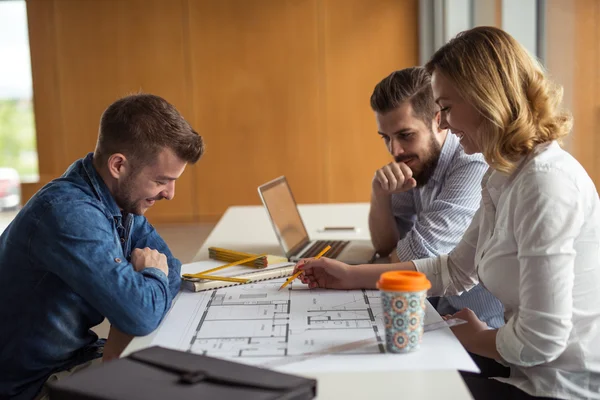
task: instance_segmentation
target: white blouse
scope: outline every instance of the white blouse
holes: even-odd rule
[[[496,379],[512,384],[532,395],[562,398],[600,398],[600,204],[595,186],[581,165],[556,143],[538,146],[534,155],[522,161],[518,169],[510,176],[490,169],[482,180],[482,202],[462,240],[449,255],[414,261],[418,270],[426,274],[432,283],[431,296],[459,294],[475,286],[479,281],[504,304],[506,324],[498,330],[496,348],[511,371],[510,377]]]

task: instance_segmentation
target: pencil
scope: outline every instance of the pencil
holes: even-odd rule
[[[262,253],[261,255],[257,255],[221,266],[193,274],[184,274],[183,277],[188,278],[202,278],[206,275],[210,273],[214,272],[230,267],[239,265],[256,259],[267,255]]]
[[[215,247],[209,247],[209,257],[213,259],[230,262],[239,260],[247,258],[255,255],[256,254],[242,252]],[[267,256],[255,260],[254,262],[245,263],[246,266],[253,266],[258,268],[262,268],[266,267],[268,263]]]
[[[278,290],[280,290],[284,288],[288,285],[300,275],[303,271],[298,271],[289,278],[286,281]],[[315,259],[319,259],[321,257],[328,251],[332,248],[328,244],[315,258]]]
[[[253,255],[253,254],[241,252],[233,250],[216,247],[209,247],[209,252],[221,253],[230,254],[238,256],[243,256],[243,258]]]
[[[250,280],[248,279],[230,277],[225,277],[209,275],[199,275],[194,278],[210,280],[224,281],[231,282],[246,283]]]
[[[231,254],[211,252],[209,254],[209,258],[220,261],[229,262],[233,262],[253,256],[251,253],[245,256],[238,256]],[[266,268],[268,264],[267,257],[262,257],[253,261],[247,262],[241,265],[250,267],[258,269]]]

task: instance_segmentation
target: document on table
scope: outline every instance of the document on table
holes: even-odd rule
[[[172,308],[155,335],[152,344],[254,365],[275,365],[275,369],[292,373],[315,372],[418,370],[460,370],[478,372],[476,365],[448,328],[425,332],[420,350],[405,354],[385,353],[385,336],[379,290],[311,290],[296,280],[282,291],[277,290],[286,279],[277,279],[203,292],[183,292],[179,294]],[[440,322],[442,318],[427,301],[425,324]],[[322,353],[353,342],[364,343],[360,347],[323,356]],[[305,357],[308,352],[322,354],[316,358]]]

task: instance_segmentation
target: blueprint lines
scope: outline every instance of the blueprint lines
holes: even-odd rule
[[[223,289],[213,293],[189,344],[191,352],[217,356],[236,357],[277,357],[295,355],[322,350],[342,342],[372,337],[382,342],[382,327],[378,326],[379,298],[371,296],[365,291],[334,292],[328,291],[288,290],[276,291],[281,283],[270,282],[254,285],[245,285]],[[383,345],[377,351],[384,352]],[[375,301],[375,308],[370,304]]]
[[[347,343],[372,338],[372,345],[318,359],[319,367],[329,370],[348,370],[348,363],[363,367],[376,361],[380,368],[385,368],[386,359],[395,357],[396,363],[400,360],[397,356],[385,354],[384,335],[379,292],[375,290],[336,291],[332,290],[309,290],[299,282],[294,282],[283,290],[277,290],[285,279],[279,279],[195,293],[182,292],[162,325],[152,343],[185,351],[252,364],[263,364],[268,361],[322,351]],[[288,365],[283,369],[291,371],[306,368],[313,362],[309,360]],[[439,315],[429,306],[427,319],[440,319]],[[450,340],[454,339],[450,333]]]

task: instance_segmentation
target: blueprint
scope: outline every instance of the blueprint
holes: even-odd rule
[[[181,292],[151,344],[270,368],[277,364],[276,369],[292,372],[413,369],[457,369],[478,371],[470,358],[448,328],[425,333],[421,350],[412,353],[399,355],[385,353],[385,338],[379,292],[375,290],[310,290],[297,280],[282,290],[277,290],[286,279],[278,279],[202,292]],[[308,353],[326,353],[330,349],[358,341],[368,344],[341,352],[309,359],[301,358]],[[429,303],[424,324],[442,320]]]

